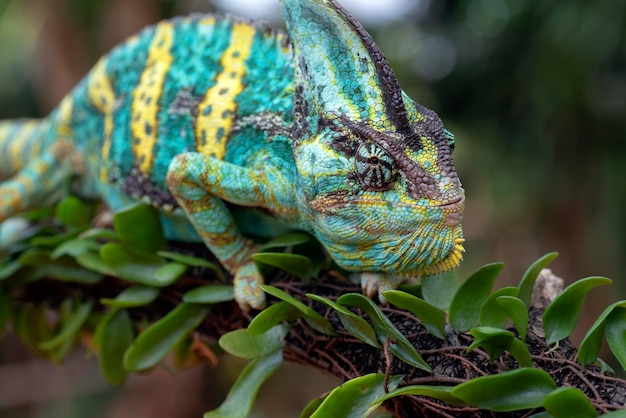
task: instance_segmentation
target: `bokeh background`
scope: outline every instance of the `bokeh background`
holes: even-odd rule
[[[596,289],[587,300],[577,339],[607,304],[626,296],[626,183],[626,2],[611,0],[583,0],[528,2],[513,0],[347,0],[341,1],[365,25],[389,59],[403,87],[415,100],[437,111],[457,139],[456,166],[467,192],[465,223],[467,253],[459,274],[462,278],[486,262],[503,261],[507,265],[497,284],[502,286],[517,282],[528,265],[545,252],[558,251],[561,255],[550,267],[568,282],[590,275],[605,275],[616,282],[610,289]],[[45,116],[103,54],[120,41],[146,25],[170,16],[195,12],[227,11],[241,16],[262,18],[277,26],[283,25],[278,0],[0,0],[0,118]],[[110,389],[102,380],[93,359],[80,352],[73,356],[66,367],[58,368],[31,358],[17,342],[8,337],[0,347],[0,417],[191,417],[216,404],[242,364],[226,360],[218,371],[199,369],[183,372],[162,368],[150,377],[134,377],[126,389]],[[255,411],[257,417],[293,416],[312,396],[332,387],[332,383],[301,368],[282,373],[272,384],[274,394]]]

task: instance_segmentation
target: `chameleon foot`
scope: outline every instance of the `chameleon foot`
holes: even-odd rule
[[[8,248],[12,244],[24,238],[31,225],[26,219],[20,218],[9,218],[0,223],[0,250]]]
[[[265,294],[260,286],[263,284],[263,278],[252,260],[240,266],[235,273],[234,284],[235,299],[242,310],[247,313],[251,309],[255,309],[259,310],[264,308],[266,303],[265,298]]]
[[[361,275],[361,286],[365,295],[372,299],[377,295],[381,303],[385,303],[386,299],[382,295],[383,292],[396,289],[403,281],[404,277],[398,275],[370,272],[363,272]]]

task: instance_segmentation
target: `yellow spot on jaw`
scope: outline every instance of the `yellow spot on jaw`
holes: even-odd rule
[[[220,63],[223,69],[217,76],[215,83],[206,93],[198,108],[198,116],[196,120],[195,133],[197,149],[200,153],[214,156],[221,159],[225,153],[228,134],[232,126],[236,111],[236,105],[235,100],[245,87],[242,81],[246,71],[245,62],[250,53],[255,33],[255,29],[247,24],[238,22],[233,24],[230,44],[223,54]]]
[[[154,37],[150,46],[148,58],[138,86],[133,93],[131,129],[133,139],[133,151],[138,163],[140,172],[148,175],[152,167],[152,160],[153,150],[157,137],[157,121],[158,105],[165,79],[173,60],[170,50],[173,42],[174,32],[173,24],[169,22],[163,22],[156,26]]]
[[[104,127],[102,149],[102,161],[107,161],[109,157],[113,127],[113,116],[115,95],[109,79],[106,73],[106,59],[102,58],[95,66],[90,76],[88,84],[88,94],[90,99],[93,104],[104,116]],[[107,171],[103,163],[100,175],[102,181],[107,181]]]

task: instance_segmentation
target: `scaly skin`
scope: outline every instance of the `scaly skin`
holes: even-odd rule
[[[366,31],[334,0],[282,0],[289,37],[251,22],[226,17],[194,16],[161,22],[131,38],[104,57],[48,118],[40,121],[9,121],[0,123],[0,177],[8,179],[0,185],[0,220],[54,200],[63,180],[75,175],[76,194],[103,199],[114,211],[141,199],[159,208],[166,238],[190,241],[202,240],[235,278],[236,298],[243,309],[263,307],[262,278],[250,258],[256,245],[243,234],[225,202],[254,209],[247,214],[268,213],[289,228],[308,231],[318,238],[341,268],[361,273],[364,290],[371,295],[397,286],[404,277],[433,274],[453,268],[461,261],[463,237],[461,227],[464,193],[452,163],[453,138],[435,113],[415,103],[401,90],[389,65]]]

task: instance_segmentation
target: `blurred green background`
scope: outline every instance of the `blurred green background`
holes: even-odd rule
[[[467,253],[460,271],[462,277],[486,262],[503,261],[507,265],[497,285],[516,282],[530,262],[548,251],[558,251],[562,255],[551,265],[555,273],[569,281],[591,275],[606,275],[615,281],[613,288],[595,290],[587,302],[578,336],[608,303],[625,296],[624,273],[626,269],[626,189],[625,180],[626,155],[626,2],[611,0],[584,0],[528,2],[516,0],[397,0],[345,1],[345,5],[363,22],[391,62],[404,89],[417,101],[437,111],[457,139],[456,166],[467,192],[465,223]],[[257,12],[277,26],[282,24],[277,1],[245,0],[200,1],[196,0],[0,0],[0,118],[46,115],[104,52],[142,27],[171,15],[223,10],[224,5],[250,18]],[[13,405],[12,416],[30,417],[33,409]],[[0,394],[8,383],[0,371]],[[73,414],[40,416],[88,416],[77,412]],[[89,416],[131,416],[98,414],[92,411]],[[257,416],[282,416],[273,412]]]

